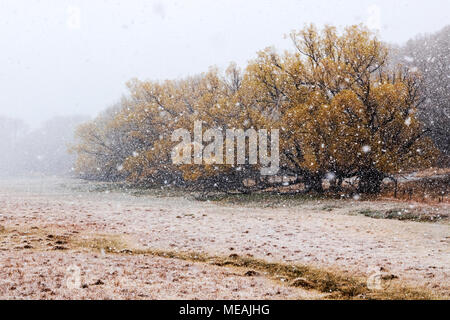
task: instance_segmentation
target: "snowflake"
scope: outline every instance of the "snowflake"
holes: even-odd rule
[[[334,180],[336,176],[335,175],[333,172],[330,172],[326,174],[326,176],[327,180],[332,181],[330,180]]]

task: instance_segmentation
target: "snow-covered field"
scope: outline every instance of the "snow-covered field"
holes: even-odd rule
[[[354,275],[369,276],[374,269],[380,268],[398,277],[397,281],[415,287],[424,287],[443,296],[450,297],[450,226],[447,220],[435,223],[374,219],[358,214],[359,211],[397,208],[401,207],[449,213],[449,204],[430,206],[390,202],[345,200],[307,201],[300,205],[275,208],[266,208],[255,206],[242,206],[196,201],[190,198],[155,195],[135,196],[123,191],[88,192],[92,184],[77,180],[47,179],[0,180],[0,227],[10,231],[0,242],[0,298],[236,298],[282,298],[318,298],[318,293],[290,287],[263,277],[245,277],[240,270],[147,255],[132,256],[100,254],[83,250],[54,250],[56,244],[48,239],[47,235],[90,234],[118,235],[131,239],[132,247],[173,251],[192,251],[217,256],[239,255],[286,263],[297,263]],[[80,289],[69,289],[66,284],[67,268],[75,265],[80,269],[82,281],[87,287]],[[22,230],[37,230],[32,236]]]

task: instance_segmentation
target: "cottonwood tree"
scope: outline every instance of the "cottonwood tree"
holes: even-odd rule
[[[260,164],[237,165],[228,163],[221,164],[210,162],[177,165],[172,162],[171,152],[176,143],[171,138],[172,133],[179,128],[192,129],[195,122],[202,122],[202,132],[215,127],[224,133],[230,129],[280,129],[281,175],[296,176],[296,182],[304,182],[308,190],[322,191],[322,180],[326,175],[334,177],[334,186],[338,187],[344,178],[357,176],[359,183],[359,192],[378,193],[383,178],[413,168],[429,165],[435,153],[433,145],[426,136],[427,131],[417,119],[417,108],[421,101],[420,76],[402,67],[394,69],[388,68],[388,48],[363,26],[352,26],[339,33],[336,28],[328,26],[320,31],[312,25],[290,35],[296,51],[279,55],[273,48],[263,49],[242,73],[235,65],[231,65],[223,76],[215,67],[196,77],[160,82],[132,80],[128,85],[130,93],[116,112],[110,112],[79,129],[80,144],[76,148],[79,155],[79,169],[104,179],[123,178],[146,185],[175,183],[187,186],[198,186],[208,189],[249,191],[268,187],[272,183],[259,175]],[[243,182],[250,180],[254,182],[250,185]]]
[[[416,118],[417,107],[420,102],[419,76],[401,69],[392,71],[387,68],[388,48],[362,26],[347,27],[342,35],[333,27],[325,27],[321,32],[312,25],[302,30],[290,35],[297,51],[280,57],[275,53],[267,51],[260,53],[259,59],[249,66],[250,77],[255,82],[253,91],[260,97],[259,103],[265,107],[266,113],[275,112],[279,114],[279,126],[284,134],[282,138],[284,166],[301,175],[306,176],[316,191],[321,191],[321,180],[329,171],[339,179],[352,176],[359,177],[359,192],[378,193],[383,178],[408,168],[430,164],[434,151],[424,135],[428,131],[422,127]]]

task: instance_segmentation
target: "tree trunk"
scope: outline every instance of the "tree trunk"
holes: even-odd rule
[[[308,190],[311,191],[319,193],[323,193],[324,191],[322,183],[322,174],[314,174],[308,177],[308,181],[306,182],[309,186]]]
[[[358,192],[365,194],[376,194],[380,193],[382,181],[385,177],[383,173],[374,168],[370,168],[362,171],[358,176],[359,180],[358,187]]]
[[[337,177],[332,181],[330,183],[330,190],[335,193],[343,191],[342,190],[342,179],[341,177]]]

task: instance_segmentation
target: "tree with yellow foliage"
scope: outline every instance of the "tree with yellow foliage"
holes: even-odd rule
[[[217,129],[223,132],[233,129],[280,129],[280,175],[296,177],[295,182],[304,182],[308,190],[322,192],[322,179],[327,177],[333,181],[334,187],[338,188],[344,178],[358,177],[360,193],[379,193],[382,180],[405,170],[430,164],[436,151],[416,117],[417,106],[420,102],[420,76],[400,67],[396,71],[387,68],[388,48],[363,26],[352,26],[339,33],[335,27],[326,26],[321,32],[312,25],[290,35],[296,51],[280,55],[270,48],[260,52],[242,73],[236,65],[231,65],[222,77],[215,67],[198,76],[174,81],[156,82],[132,80],[128,85],[131,94],[122,101],[121,108],[105,121],[96,121],[81,127],[78,134],[82,142],[76,147],[79,157],[79,167],[84,171],[102,171],[100,177],[121,176],[135,183],[193,185],[208,189],[249,191],[269,187],[271,180],[258,175],[260,164],[233,165],[229,163],[219,164],[207,158],[200,163],[186,164],[174,164],[170,153],[178,142],[171,139],[173,131],[182,128],[191,128],[200,121],[203,135],[208,129]],[[203,147],[194,144],[187,146],[194,153],[203,152]]]
[[[391,71],[387,68],[388,50],[378,39],[362,26],[347,27],[341,36],[334,27],[327,26],[320,33],[313,25],[290,35],[297,51],[281,57],[267,50],[261,53],[257,61],[253,62],[246,71],[252,73],[247,78],[253,79],[258,96],[273,99],[265,104],[271,111],[274,107],[279,114],[278,124],[282,131],[281,148],[284,157],[283,166],[286,170],[307,178],[305,182],[317,191],[322,191],[322,178],[328,174],[340,181],[344,178],[355,176],[359,178],[359,192],[378,193],[383,178],[410,168],[429,164],[435,151],[432,144],[424,135],[424,131],[415,116],[420,99],[419,76],[404,70]]]

